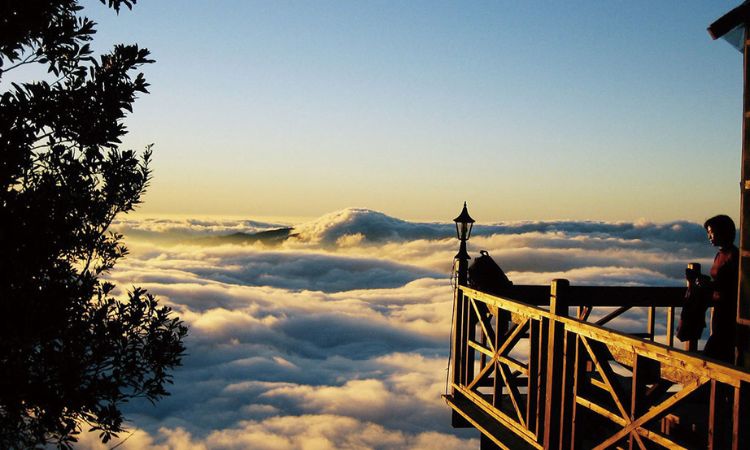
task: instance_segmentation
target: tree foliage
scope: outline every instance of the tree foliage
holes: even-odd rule
[[[173,313],[142,289],[135,288],[122,299],[116,298],[113,284],[101,279],[127,251],[119,234],[108,231],[116,215],[134,210],[150,181],[150,146],[142,153],[120,149],[121,137],[127,132],[123,122],[138,94],[146,94],[148,85],[138,67],[151,62],[148,51],[135,45],[117,45],[110,53],[94,57],[89,44],[95,32],[95,23],[82,16],[77,0],[0,0],[0,448],[32,448],[51,443],[68,448],[81,431],[97,431],[104,443],[123,429],[122,403],[139,396],[154,402],[166,394],[165,385],[171,382],[171,369],[180,364],[187,329]],[[28,67],[45,67],[48,74],[35,81],[11,83],[8,78],[30,73]],[[130,9],[137,0],[99,0],[119,13],[122,5]]]

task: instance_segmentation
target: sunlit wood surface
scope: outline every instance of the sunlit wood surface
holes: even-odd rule
[[[750,449],[749,371],[703,358],[701,354],[676,348],[674,340],[674,311],[683,302],[684,288],[618,287],[591,287],[569,286],[566,280],[556,280],[549,286],[515,286],[508,297],[498,297],[462,286],[457,286],[453,334],[450,393],[445,397],[454,412],[454,427],[476,427],[482,434],[482,448],[525,449]],[[641,330],[618,331],[610,327],[613,319],[628,313],[632,308],[645,308],[647,313]],[[655,342],[657,328],[665,333],[664,343]],[[598,312],[608,306],[607,313]]]

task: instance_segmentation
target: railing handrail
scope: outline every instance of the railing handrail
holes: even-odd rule
[[[669,286],[662,287],[644,286],[598,286],[570,285],[567,295],[569,306],[619,306],[644,307],[648,306],[661,307],[682,306],[684,301],[685,287]],[[549,305],[550,285],[514,285],[509,291],[509,298],[516,298],[523,303],[537,305]],[[472,289],[467,286],[459,286],[463,289]]]

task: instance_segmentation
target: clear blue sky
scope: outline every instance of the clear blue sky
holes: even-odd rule
[[[724,42],[712,42],[705,27],[739,2],[731,1],[471,1],[232,1],[144,0],[118,17],[94,0],[86,1],[86,13],[100,23],[97,45],[132,41],[149,48],[158,62],[145,70],[153,94],[141,98],[127,123],[131,131],[127,144],[137,148],[155,142],[155,181],[142,209],[144,213],[217,214],[252,216],[313,216],[350,206],[368,207],[407,219],[451,220],[465,199],[479,221],[568,218],[614,220],[701,220],[720,211],[738,217],[741,98],[741,54]]]

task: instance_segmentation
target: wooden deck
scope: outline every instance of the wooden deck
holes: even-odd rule
[[[699,353],[688,352],[674,347],[674,309],[683,303],[684,288],[614,287],[570,287],[566,280],[554,280],[550,286],[515,286],[508,297],[497,297],[459,285],[455,294],[450,394],[444,397],[454,413],[453,424],[457,427],[475,427],[482,433],[482,449],[524,449],[750,449],[750,371],[703,358]],[[607,326],[612,320],[633,308],[645,308],[647,312],[642,331],[617,331]],[[589,311],[609,307],[595,322],[587,321]],[[657,328],[666,329],[666,343],[655,342]]]

